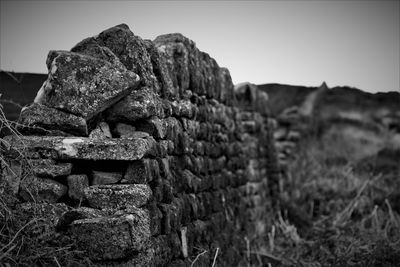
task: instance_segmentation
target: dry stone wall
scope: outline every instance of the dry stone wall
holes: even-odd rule
[[[48,78],[39,91],[34,103],[22,110],[19,121],[23,137],[9,136],[4,138],[7,160],[10,167],[3,170],[2,184],[27,201],[36,200],[66,205],[56,224],[57,231],[74,238],[79,248],[85,251],[91,260],[100,266],[189,266],[199,253],[195,266],[210,266],[216,256],[218,266],[247,265],[251,263],[247,250],[264,246],[272,212],[270,192],[276,187],[278,172],[272,140],[271,124],[268,114],[264,113],[267,97],[241,89],[235,93],[228,69],[220,68],[213,58],[197,49],[194,42],[179,34],[170,34],[157,37],[154,41],[144,40],[133,34],[126,25],[118,25],[82,41],[69,51],[51,51],[47,59]]]

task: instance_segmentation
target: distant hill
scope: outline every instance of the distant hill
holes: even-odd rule
[[[47,78],[47,74],[25,73],[19,73],[3,71],[0,71],[0,92],[2,95],[0,99],[0,102],[3,106],[4,111],[8,120],[17,120],[19,116],[20,111],[22,107],[32,102],[33,102],[37,92],[41,87],[43,83]]]
[[[305,99],[311,92],[315,91],[319,87],[310,87],[290,85],[272,83],[270,84],[262,84],[257,86],[260,90],[267,93],[269,98],[271,111],[273,116],[275,116],[279,114],[288,107],[297,106],[301,105]]]

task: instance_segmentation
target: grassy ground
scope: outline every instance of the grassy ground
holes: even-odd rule
[[[281,185],[281,214],[276,218],[274,227],[269,235],[269,248],[262,253],[273,266],[400,266],[400,179],[399,164],[400,160],[398,152],[388,154],[395,157],[383,159],[376,154],[377,148],[391,151],[390,143],[379,143],[373,138],[354,138],[337,130],[321,139],[311,138],[304,140],[295,160],[291,163],[286,177]]]

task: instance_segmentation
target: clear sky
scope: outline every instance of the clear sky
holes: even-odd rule
[[[134,33],[146,39],[152,39],[161,34],[179,32],[195,41],[198,47],[216,59],[220,66],[229,68],[234,83],[249,81],[257,84],[264,83],[281,83],[311,86],[318,86],[325,80],[330,87],[341,85],[348,85],[372,92],[379,91],[394,91],[400,89],[400,17],[400,1],[362,1],[356,0],[348,1],[165,1],[8,1],[0,0],[0,69],[5,70],[26,72],[47,73],[45,62],[48,50],[69,50],[75,44],[86,37],[95,35],[107,28],[122,23],[128,24]]]

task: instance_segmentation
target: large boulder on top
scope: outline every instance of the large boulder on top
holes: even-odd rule
[[[120,61],[119,59],[108,47],[102,46],[98,43],[95,37],[90,37],[83,40],[74,46],[71,50],[71,52],[75,52],[86,55],[105,60],[115,65],[122,66],[120,67],[124,66]]]
[[[142,81],[141,85],[150,87],[158,93],[160,88],[157,80],[153,72],[153,68],[150,56],[147,51],[145,41],[138,36],[134,35],[126,24],[121,24],[110,28],[102,32],[94,38],[94,40],[86,41],[87,45],[93,46],[93,41],[102,46],[107,48],[118,57],[120,61],[127,69],[136,73],[140,76]],[[74,48],[71,50],[82,50],[82,48]],[[76,46],[82,47],[83,43],[82,42]],[[84,49],[90,53],[90,48]]]
[[[87,120],[98,114],[112,105],[128,94],[139,85],[139,76],[132,72],[122,67],[105,60],[77,53],[65,51],[50,51],[47,60],[47,66],[49,70],[48,78],[39,91],[34,102],[85,118]]]

